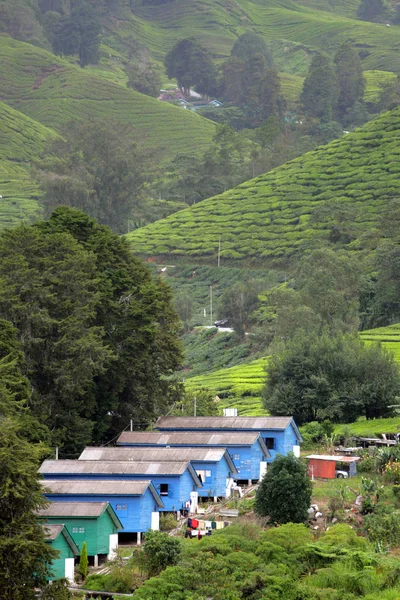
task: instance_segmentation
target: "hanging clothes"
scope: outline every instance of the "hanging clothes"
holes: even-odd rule
[[[210,521],[206,521],[204,522],[205,524],[205,528],[207,529],[211,529],[212,527],[212,522]]]
[[[187,523],[189,528],[192,528],[192,518],[188,518],[188,522]]]
[[[197,529],[199,524],[199,521],[196,519],[192,519],[192,528]]]
[[[212,529],[216,529],[217,527],[217,525],[215,521],[212,521]]]
[[[221,521],[217,521],[216,524],[216,528],[217,530],[225,528],[224,527],[224,523]]]

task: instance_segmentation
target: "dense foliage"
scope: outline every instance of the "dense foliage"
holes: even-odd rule
[[[133,418],[139,427],[145,425],[173,400],[169,396],[171,385],[162,377],[174,371],[180,361],[180,347],[177,337],[179,323],[172,307],[170,291],[163,283],[153,279],[148,271],[131,253],[123,240],[82,213],[66,208],[59,208],[48,221],[32,227],[20,227],[5,233],[0,239],[1,269],[0,314],[17,328],[26,366],[26,373],[33,391],[29,403],[32,413],[51,429],[53,443],[61,446],[64,453],[73,455],[94,439],[101,440],[124,427],[128,418]]]
[[[0,431],[0,595],[3,600],[34,600],[37,596],[35,588],[43,588],[50,573],[48,564],[55,555],[54,551],[45,541],[44,531],[37,521],[36,511],[48,504],[43,495],[37,472],[38,467],[45,454],[45,447],[31,444],[23,437],[23,432],[15,422],[2,417]]]
[[[362,415],[368,419],[389,416],[392,412],[400,386],[399,370],[392,356],[378,345],[366,346],[355,336],[342,335],[330,336],[325,334],[316,336],[301,336],[287,345],[284,351],[271,357],[267,369],[267,381],[263,394],[265,407],[274,415],[293,415],[297,423],[302,424],[311,421],[329,419],[333,422],[351,423]]]
[[[256,514],[270,518],[273,523],[304,523],[307,519],[307,510],[311,503],[311,496],[312,488],[306,465],[292,454],[285,456],[278,455],[270,465],[257,489],[255,507]]]

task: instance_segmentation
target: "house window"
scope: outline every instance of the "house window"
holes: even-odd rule
[[[264,438],[265,443],[268,450],[273,450],[275,447],[275,438],[271,437],[268,437]]]
[[[73,527],[72,529],[72,533],[78,533],[78,528],[77,527]]]
[[[86,530],[82,527],[73,527],[72,529],[72,533],[84,533],[85,531]]]
[[[117,504],[116,506],[116,510],[119,511],[126,511],[128,509],[128,505],[126,504]]]
[[[233,460],[240,460],[240,455],[238,454],[233,454],[232,457]]]
[[[163,483],[165,484],[160,484],[160,495],[163,496],[168,496],[168,484]]]
[[[85,532],[85,528],[81,527],[79,529],[79,533],[84,533]]]

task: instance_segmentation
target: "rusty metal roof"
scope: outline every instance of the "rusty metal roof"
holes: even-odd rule
[[[79,458],[79,462],[82,461],[139,461],[141,462],[154,461],[165,463],[180,461],[215,462],[219,462],[222,458],[226,459],[230,467],[231,472],[236,474],[236,469],[229,454],[225,448],[203,447],[174,447],[170,448],[162,447],[139,447],[119,446],[114,448],[106,447],[86,447]]]
[[[53,495],[62,495],[77,496],[88,495],[121,496],[142,496],[146,491],[149,488],[159,506],[164,507],[163,503],[155,488],[150,480],[98,480],[92,479],[88,480],[78,479],[67,479],[53,480],[48,479],[40,481],[46,493]]]

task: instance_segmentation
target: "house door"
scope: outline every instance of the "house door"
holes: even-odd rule
[[[259,479],[261,480],[266,472],[267,470],[267,462],[263,461],[261,461],[260,464],[260,468]]]
[[[160,513],[158,512],[152,512],[151,515],[151,529],[157,531],[159,530],[159,525]]]

